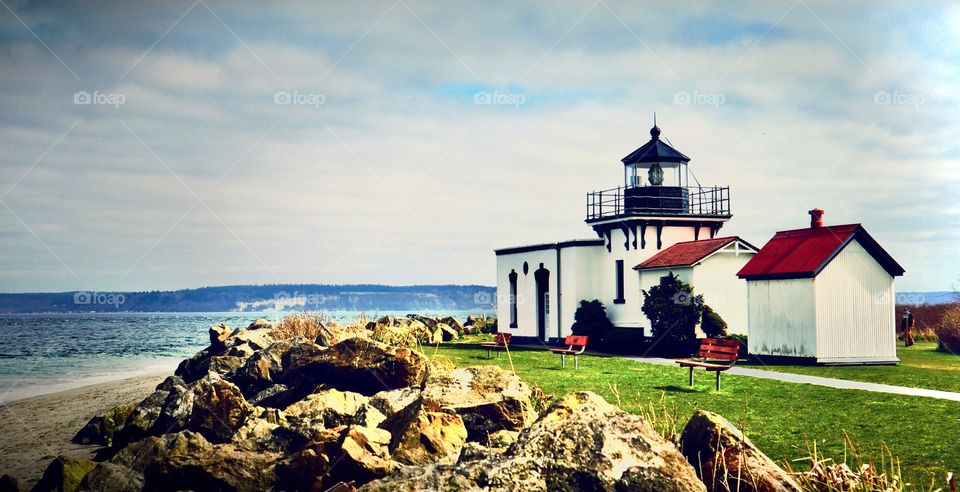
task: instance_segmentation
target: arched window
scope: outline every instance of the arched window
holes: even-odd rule
[[[518,319],[517,310],[517,284],[518,274],[512,269],[509,275],[508,275],[510,287],[509,299],[510,307],[510,321],[509,328],[518,328],[517,317]]]

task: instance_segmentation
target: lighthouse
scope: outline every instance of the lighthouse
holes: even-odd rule
[[[735,274],[756,252],[756,248],[737,237],[719,237],[719,231],[731,216],[729,186],[701,186],[690,168],[691,158],[669,144],[655,122],[647,142],[621,159],[623,183],[618,187],[586,193],[586,223],[595,233],[591,238],[495,249],[497,261],[498,316],[502,330],[522,339],[527,338],[546,342],[570,335],[576,309],[581,301],[599,300],[606,306],[608,316],[616,327],[649,330],[649,322],[641,311],[643,300],[641,291],[666,274],[673,273],[694,286],[695,293],[717,298],[714,307],[735,331],[741,324],[746,331],[746,285]]]

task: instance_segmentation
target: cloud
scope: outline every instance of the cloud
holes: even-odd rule
[[[955,222],[960,172],[956,9],[932,5],[844,5],[721,3],[645,7],[612,1],[553,5],[388,2],[328,5],[201,2],[11,5],[16,12],[80,79],[76,78],[7,12],[0,16],[0,118],[0,192],[10,211],[0,206],[0,290],[147,289],[248,282],[494,283],[494,248],[594,235],[582,222],[584,193],[617,186],[623,178],[619,159],[646,141],[654,110],[667,139],[694,159],[691,168],[703,184],[731,185],[735,217],[724,229],[761,244],[777,230],[804,226],[808,208],[825,207],[828,223],[862,222],[909,270],[897,287],[909,290],[945,289],[956,281],[957,260],[944,253],[960,247],[960,239],[943,225]],[[477,105],[473,99],[478,90],[524,97],[519,105]],[[74,104],[80,92],[123,95],[123,104]],[[692,96],[692,103],[676,103],[678,91]]]

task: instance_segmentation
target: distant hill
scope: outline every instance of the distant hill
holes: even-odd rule
[[[370,284],[344,285],[295,284],[278,284],[274,285],[248,285],[209,287],[172,291],[130,292],[105,292],[79,291],[56,293],[20,293],[0,294],[0,313],[91,312],[194,312],[261,311],[277,309],[318,311],[323,310],[348,310],[365,311],[388,310],[462,310],[493,311],[496,296],[495,287],[475,285],[437,285],[393,286]]]

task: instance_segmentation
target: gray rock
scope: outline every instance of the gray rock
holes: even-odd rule
[[[529,428],[521,432],[516,443],[502,454],[469,445],[456,464],[435,464],[405,467],[383,479],[367,484],[361,490],[384,491],[447,490],[535,491],[556,490],[624,490],[681,492],[706,490],[693,469],[672,443],[668,442],[640,417],[626,413],[606,402],[594,393],[582,392],[569,394],[558,401]]]
[[[427,382],[423,391],[423,398],[428,410],[453,412],[461,416],[468,431],[468,440],[486,444],[490,434],[503,430],[519,431],[534,421],[536,417],[531,400],[531,389],[514,374],[494,366],[478,366],[454,369],[448,373],[431,375]]]
[[[791,476],[762,452],[736,427],[720,415],[700,410],[696,412],[688,422],[681,437],[681,448],[688,461],[694,466],[709,491],[723,491],[734,490],[746,492],[798,492],[802,489]]]
[[[143,489],[144,478],[141,472],[123,466],[108,462],[101,462],[84,476],[77,490],[81,492],[136,492]]]

